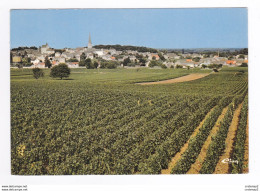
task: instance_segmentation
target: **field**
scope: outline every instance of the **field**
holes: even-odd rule
[[[248,131],[248,75],[247,68],[232,68],[224,68],[219,72],[213,74],[210,70],[192,69],[96,69],[72,69],[72,73],[68,79],[62,80],[49,78],[49,69],[44,70],[46,76],[37,80],[33,78],[31,69],[11,69],[11,171],[13,175],[71,175],[94,174],[181,174],[246,173],[248,169],[248,147],[247,143]],[[197,80],[176,83],[148,85],[144,86],[137,83],[144,82],[155,82],[193,74],[210,74]],[[231,159],[223,164],[223,159]]]

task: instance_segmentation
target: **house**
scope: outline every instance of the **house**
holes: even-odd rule
[[[168,58],[175,58],[177,55],[174,53],[167,53]]]
[[[173,62],[164,62],[162,63],[168,67],[168,68],[175,65]]]
[[[236,66],[236,61],[234,60],[227,60],[226,63],[228,65]]]
[[[57,61],[52,61],[52,66],[58,65],[60,63]]]
[[[175,68],[177,65],[183,66],[183,68],[189,68],[187,67],[194,68],[196,66],[195,62],[191,61],[187,62],[187,60],[185,59],[180,59],[182,60],[178,60],[175,64]]]
[[[69,62],[65,63],[67,64],[69,68],[78,68],[79,66],[79,62]]]
[[[61,53],[60,52],[56,52],[55,55],[55,57],[60,57],[61,55]]]
[[[36,65],[41,62],[40,61],[39,59],[36,59],[30,62],[34,64],[32,65]]]
[[[14,63],[18,63],[22,62],[22,57],[20,56],[13,56],[12,59],[13,64]]]
[[[44,62],[40,62],[38,63],[37,63],[31,66],[33,68],[45,68],[45,63]]]
[[[45,44],[47,45],[41,45],[43,46],[39,47],[41,54],[53,54],[56,52],[54,50],[49,47],[48,43]]]
[[[153,60],[155,57],[155,60],[159,60],[161,58],[156,54],[150,54],[148,58],[149,60]]]
[[[104,54],[104,53],[103,49],[99,50],[101,49],[97,49],[93,52],[99,56],[103,56]]]

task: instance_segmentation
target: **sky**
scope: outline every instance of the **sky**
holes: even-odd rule
[[[34,46],[39,47],[47,42],[51,48],[67,48],[86,47],[88,43],[88,37],[90,32],[93,45],[106,44],[113,44],[143,46],[153,48],[248,48],[248,14],[246,8],[212,8],[176,9],[172,9],[59,9],[11,10],[11,35],[10,33],[11,48],[22,46]]]

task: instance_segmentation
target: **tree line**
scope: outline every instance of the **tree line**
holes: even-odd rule
[[[135,46],[125,45],[97,45],[93,46],[94,48],[99,49],[114,49],[118,51],[124,51],[129,50],[141,52],[148,52],[157,53],[158,51],[156,49],[144,47]]]

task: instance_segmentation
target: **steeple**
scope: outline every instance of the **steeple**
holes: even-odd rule
[[[88,48],[92,48],[92,45],[90,33],[89,34],[89,39],[88,44]]]

